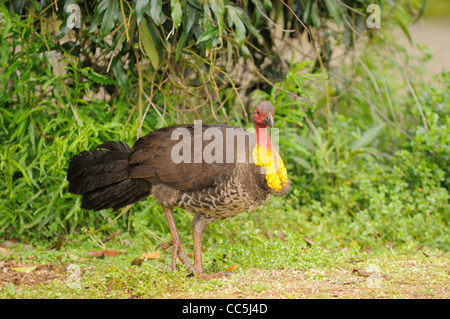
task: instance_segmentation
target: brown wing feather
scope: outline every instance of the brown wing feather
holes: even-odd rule
[[[133,152],[130,158],[130,164],[132,164],[130,171],[130,177],[143,179],[151,183],[159,183],[164,184],[178,190],[198,190],[210,187],[214,184],[219,176],[224,176],[231,175],[235,167],[235,162],[231,163],[225,163],[225,157],[223,163],[206,163],[203,158],[202,163],[193,163],[194,125],[178,125],[164,128],[146,135],[137,141],[133,147]],[[171,140],[172,131],[176,128],[185,128],[190,132],[191,140],[191,163],[175,163],[171,157],[172,148],[181,140]],[[208,128],[214,128],[221,131],[224,140],[222,154],[226,154],[225,148],[226,140],[226,128],[232,128],[237,130],[235,134],[240,135],[245,135],[245,130],[230,126],[222,125],[202,125],[203,132]],[[202,151],[211,141],[203,139]],[[251,148],[255,144],[253,135],[250,138]],[[235,150],[235,160],[238,152]],[[248,159],[248,151],[246,155]]]

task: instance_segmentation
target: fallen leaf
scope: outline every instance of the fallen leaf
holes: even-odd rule
[[[90,251],[86,252],[86,256],[87,255],[94,257],[98,257],[97,258],[102,256],[104,255],[103,250],[98,250],[100,251]]]
[[[17,267],[11,268],[13,270],[20,273],[29,273],[35,270],[38,266],[39,265],[34,265],[36,266]]]
[[[160,253],[157,251],[152,251],[154,252],[147,253],[143,253],[141,256],[142,259],[159,259],[160,257]]]
[[[158,251],[154,251],[149,253],[144,253],[139,257],[135,258],[131,263],[131,265],[134,265],[141,266],[143,260],[148,259],[158,259],[160,258],[160,254]]]
[[[434,256],[423,251],[422,250],[422,254],[427,257],[436,257]]]
[[[111,250],[104,250],[103,252],[105,256],[110,257],[114,257],[125,253],[122,252],[119,252]]]
[[[237,269],[239,267],[236,265],[231,265],[226,268],[226,272],[231,272]]]
[[[310,245],[313,246],[317,245],[316,244],[316,243],[307,237],[305,235],[303,239]]]

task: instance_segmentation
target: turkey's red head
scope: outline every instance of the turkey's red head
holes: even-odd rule
[[[274,123],[274,117],[275,111],[274,106],[269,102],[265,101],[260,103],[255,107],[253,118],[255,125],[259,127],[264,127],[263,128],[268,126],[273,127]]]

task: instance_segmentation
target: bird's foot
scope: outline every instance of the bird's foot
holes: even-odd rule
[[[189,262],[184,251],[183,244],[180,242],[174,246],[173,241],[172,239],[171,241],[159,244],[158,243],[157,247],[154,249],[157,250],[161,247],[164,251],[170,247],[173,246],[174,251],[173,251],[171,267],[172,272],[177,270],[176,265],[176,260],[179,259],[189,270],[193,271],[193,267],[192,266]]]
[[[156,246],[155,251],[156,251],[160,248],[162,248],[164,251],[173,245],[173,242],[172,241],[168,241],[170,242],[161,243]]]

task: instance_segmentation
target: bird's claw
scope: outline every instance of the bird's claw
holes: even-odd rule
[[[164,251],[169,248],[173,246],[174,250],[173,256],[172,259],[171,269],[172,271],[176,271],[176,260],[178,259],[187,267],[192,271],[193,269],[192,265],[189,262],[186,257],[182,244],[180,243],[176,245],[173,244],[173,240],[171,240],[171,241],[163,243],[158,244],[155,249],[156,252],[161,247]]]
[[[160,248],[162,248],[164,251],[173,245],[173,242],[172,241],[168,241],[170,242],[161,243],[156,246],[155,251],[156,251]]]

